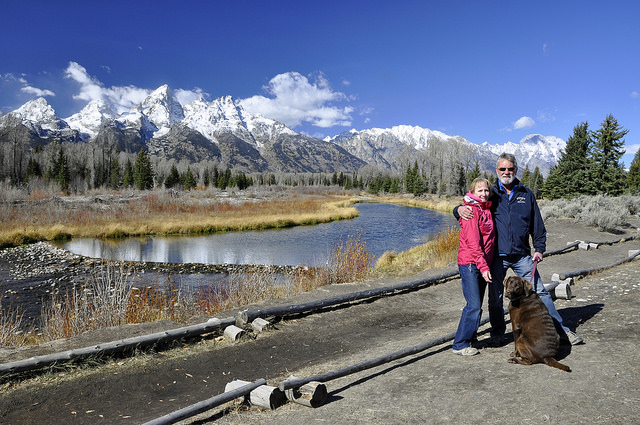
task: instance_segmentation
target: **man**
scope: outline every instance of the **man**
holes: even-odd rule
[[[498,159],[496,170],[498,178],[492,186],[492,209],[494,216],[496,235],[495,257],[491,266],[492,282],[489,286],[489,309],[491,328],[490,346],[499,346],[504,344],[505,323],[503,305],[503,282],[507,271],[510,267],[516,275],[530,281],[554,320],[563,339],[562,330],[571,346],[582,343],[583,339],[566,327],[557,311],[550,295],[545,288],[537,270],[533,281],[531,274],[535,260],[541,263],[546,247],[546,230],[534,194],[516,178],[517,164],[515,156],[504,152]],[[464,206],[454,208],[454,216],[470,219],[473,215],[469,208]],[[532,258],[529,242],[531,236],[535,253]]]

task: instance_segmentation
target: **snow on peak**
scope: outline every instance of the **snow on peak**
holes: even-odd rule
[[[157,137],[166,134],[172,125],[184,119],[184,111],[182,105],[177,101],[168,85],[165,84],[154,91],[139,105],[135,109],[147,116],[149,121],[158,129],[154,135]]]
[[[532,172],[536,167],[540,167],[542,173],[546,175],[549,170],[551,164],[557,164],[562,152],[566,147],[566,142],[561,138],[554,136],[545,136],[538,134],[531,134],[526,136],[517,144],[512,142],[508,142],[502,145],[492,145],[485,142],[480,146],[489,150],[498,156],[504,152],[514,154],[518,163],[518,167],[522,172],[527,165]]]
[[[116,118],[116,114],[107,104],[104,100],[99,99],[91,101],[79,112],[71,116],[65,120],[72,129],[78,130],[82,139],[87,140],[97,134],[102,124],[106,120],[112,120]]]
[[[26,103],[12,113],[21,119],[24,124],[30,127],[38,126],[44,129],[57,130],[69,127],[66,123],[58,117],[53,109],[44,98],[41,97]]]
[[[430,141],[435,139],[443,141],[454,138],[460,141],[466,141],[466,139],[456,136],[451,136],[439,131],[429,129],[416,126],[406,125],[398,125],[390,128],[374,128],[358,131],[354,129],[342,133],[332,138],[325,138],[325,141],[335,141],[341,138],[347,138],[378,139],[388,137],[392,137],[400,141],[417,149],[423,149],[427,147]]]

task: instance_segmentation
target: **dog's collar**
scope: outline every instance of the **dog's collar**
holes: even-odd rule
[[[511,302],[520,300],[521,299],[525,298],[529,295],[526,294],[524,294],[522,295],[514,298],[510,298],[510,300]]]

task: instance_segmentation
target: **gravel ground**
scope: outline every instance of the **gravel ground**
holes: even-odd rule
[[[557,300],[555,305],[567,324],[585,339],[585,344],[572,347],[564,346],[560,357],[572,370],[571,374],[541,365],[523,366],[506,362],[513,345],[483,349],[477,357],[454,356],[449,342],[390,363],[327,382],[328,396],[326,404],[314,409],[291,403],[270,411],[233,402],[208,411],[182,423],[251,424],[364,423],[368,424],[479,423],[549,424],[640,423],[640,381],[638,347],[640,340],[640,259],[575,280],[572,300]],[[179,349],[146,353],[134,358],[107,359],[77,368],[58,368],[24,376],[4,377],[0,382],[0,422],[16,424],[48,423],[52,424],[143,423],[221,393],[232,379],[251,381],[264,377],[273,387],[291,374],[303,377],[328,372],[409,347],[454,331],[464,303],[458,278],[441,284],[314,314],[276,321],[274,330],[231,345],[214,336],[198,341],[185,341]],[[554,274],[607,266],[627,257],[630,250],[640,249],[640,242],[634,240],[545,258],[538,268],[545,282]],[[117,328],[27,350],[4,353],[6,359],[95,344],[176,325],[161,323],[135,327]],[[550,252],[576,240],[613,241],[637,234],[631,227],[616,234],[603,234],[566,220],[547,222]],[[287,300],[277,300],[264,306],[303,302],[440,274],[445,270],[436,270],[406,279],[385,280],[330,286]],[[481,339],[489,334],[487,325],[481,328]]]

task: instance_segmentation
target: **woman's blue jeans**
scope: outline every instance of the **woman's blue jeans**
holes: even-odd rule
[[[462,285],[462,289],[466,304],[462,311],[461,318],[456,333],[453,345],[453,350],[460,350],[470,346],[476,338],[478,328],[480,323],[482,311],[482,304],[485,291],[487,285],[478,268],[472,264],[467,265],[459,265],[459,269]]]

